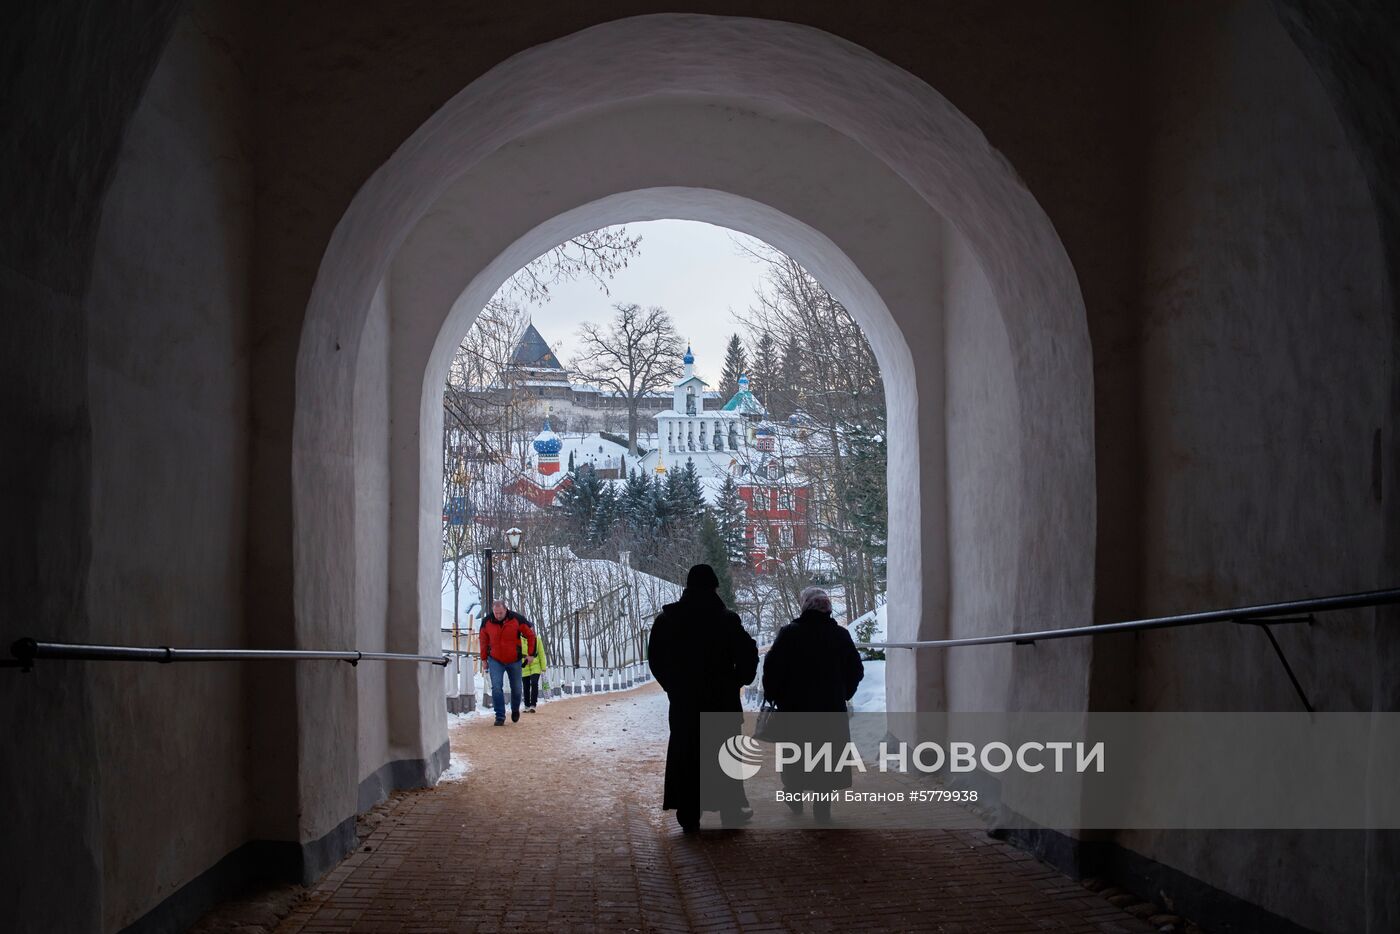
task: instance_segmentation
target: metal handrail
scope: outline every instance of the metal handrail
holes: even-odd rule
[[[942,648],[1009,643],[1021,645],[1056,639],[1102,635],[1107,633],[1129,632],[1221,622],[1230,622],[1263,625],[1303,622],[1311,622],[1311,615],[1284,618],[1284,614],[1311,613],[1400,603],[1400,588],[1387,589],[1160,617],[1085,626],[991,636],[909,642],[856,643],[859,647],[876,648]]]
[[[356,665],[361,661],[409,662],[447,667],[449,660],[447,655],[424,655],[397,653],[351,651],[236,649],[153,647],[43,642],[23,637],[12,644],[11,653],[14,659],[7,667],[20,667],[28,671],[37,659],[54,660],[132,661],[159,663],[266,660],[334,660]]]
[[[1283,651],[1269,627],[1278,624],[1313,622],[1313,613],[1400,603],[1400,587],[1378,590],[1265,604],[1094,625],[991,636],[909,642],[857,642],[857,646],[864,648],[895,649],[951,648],[969,646],[1000,644],[1033,645],[1040,641],[1169,628],[1224,622],[1258,626],[1263,630],[1302,704],[1309,713],[1314,709]]]

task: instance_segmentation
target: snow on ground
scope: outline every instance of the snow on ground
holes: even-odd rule
[[[439,783],[452,783],[464,781],[471,770],[470,764],[462,755],[454,754],[447,770],[442,773],[438,779]]]
[[[557,433],[562,446],[558,456],[561,467],[560,480],[565,475],[565,471],[572,455],[576,468],[588,464],[600,469],[617,469],[625,456],[627,469],[631,470],[639,466],[641,458],[634,458],[627,454],[627,446],[606,438],[599,432],[583,433]],[[638,432],[638,446],[644,449],[654,448],[656,444],[655,432]],[[537,467],[539,459],[532,451],[529,455],[529,461],[532,467]],[[625,429],[614,437],[625,437]]]
[[[551,671],[559,671],[558,677],[567,677],[571,669],[547,669],[541,681],[538,703],[540,707],[563,701],[602,694],[613,694],[637,689],[643,682],[625,687],[611,687],[602,673],[604,669],[598,669],[598,678],[593,682],[594,690],[586,693],[565,694],[555,697],[547,694],[556,684],[551,678]],[[459,714],[448,715],[453,723],[460,722],[457,718],[494,716],[494,708],[489,690],[489,676],[478,672],[472,676],[473,691],[478,702],[473,710]],[[506,711],[510,709],[509,678],[502,680],[506,696]]]
[[[870,641],[875,642],[882,642],[887,640],[887,613],[888,603],[883,603],[875,609],[876,619],[876,625],[872,634]]]
[[[610,589],[613,584],[628,583],[632,586],[639,615],[644,619],[655,615],[663,604],[679,598],[681,587],[675,583],[640,571],[614,560],[598,558],[578,558],[564,546],[545,546],[559,548],[567,562],[568,573],[575,575],[574,592],[588,597],[596,594],[600,587]],[[462,572],[458,581],[460,588],[457,598],[462,628],[466,628],[468,617],[481,615],[479,594],[468,576],[476,576],[480,558],[474,554],[462,558]],[[442,627],[451,629],[453,616],[453,568],[451,562],[445,562],[443,569],[442,602]],[[524,608],[525,615],[542,623],[551,622],[547,608]],[[555,615],[567,616],[567,608]]]
[[[863,614],[846,624],[855,639],[858,628],[873,616],[875,620],[875,628],[867,640],[873,643],[887,641],[887,603],[882,602],[873,611]],[[878,599],[884,600],[883,596]]]
[[[885,664],[884,660],[874,661],[866,660],[864,664],[864,675],[851,702],[853,711],[886,711]]]
[[[621,457],[627,453],[627,448],[603,437],[596,433],[580,434],[559,433],[560,444],[559,461],[562,467],[566,467],[572,454],[576,467],[589,464],[599,468],[616,468]],[[532,463],[537,462],[538,458],[532,454],[531,459]]]
[[[838,569],[838,565],[834,557],[828,552],[816,547],[812,547],[799,552],[794,562],[800,567],[806,568],[808,572],[816,574],[834,574]]]

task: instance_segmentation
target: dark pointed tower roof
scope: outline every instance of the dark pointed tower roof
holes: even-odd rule
[[[534,326],[530,324],[517,345],[511,359],[512,365],[536,368],[564,369],[548,344]]]

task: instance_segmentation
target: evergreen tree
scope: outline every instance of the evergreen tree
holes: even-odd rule
[[[780,368],[776,343],[770,333],[765,331],[760,337],[752,353],[753,372],[749,374],[750,378],[750,388],[765,407],[772,408],[772,395]]]
[[[748,558],[745,533],[747,524],[747,507],[739,492],[737,484],[732,477],[726,477],[718,493],[715,508],[715,519],[719,534],[725,546],[726,563],[737,566],[746,566]]]
[[[603,484],[590,464],[584,465],[573,474],[573,482],[557,496],[556,502],[567,519],[566,524],[576,542],[584,542],[589,540]]]
[[[611,483],[602,482],[598,492],[596,505],[588,537],[592,545],[599,546],[606,544],[612,538],[619,511],[619,501]]]
[[[700,550],[701,560],[713,568],[719,580],[718,593],[728,607],[734,608],[736,602],[733,581],[727,549],[715,517],[710,511],[706,510],[702,518],[700,536]]]
[[[642,501],[638,505],[638,529],[635,539],[635,548],[640,557],[639,566],[647,572],[671,580],[678,580],[674,563],[675,553],[669,540],[672,526],[670,504],[666,494],[666,484],[661,477],[647,480]]]
[[[851,518],[853,546],[871,557],[877,584],[883,589],[887,544],[886,538],[888,503],[885,481],[887,466],[887,449],[883,431],[856,430],[848,435],[847,476],[839,492]],[[878,425],[883,430],[883,418]]]
[[[688,458],[684,466],[668,474],[665,486],[665,498],[669,508],[668,525],[680,534],[695,533],[706,510],[703,491],[698,472],[692,460]]]
[[[738,391],[738,381],[739,377],[746,374],[748,369],[748,362],[746,353],[738,333],[732,335],[728,343],[724,362],[719,390],[722,397],[727,401]]]
[[[641,471],[633,471],[628,476],[619,500],[619,517],[625,524],[635,544],[642,547],[653,532],[656,519],[653,486],[647,474]]]
[[[571,449],[569,453],[567,465],[567,471],[572,474],[575,470],[575,452]]]

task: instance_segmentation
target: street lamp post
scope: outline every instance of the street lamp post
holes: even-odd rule
[[[581,610],[576,608],[573,613],[572,650],[572,662],[575,669],[579,668],[580,654],[580,618]]]
[[[494,548],[488,547],[483,549],[483,570],[484,588],[483,615],[490,612],[494,601],[494,570],[492,562],[495,552]],[[518,554],[523,538],[523,531],[517,527],[512,527],[504,533],[506,542],[510,549],[509,554]]]
[[[496,552],[493,547],[485,547],[483,551],[482,575],[483,579],[482,628],[493,611],[494,601],[494,573],[493,558]],[[509,554],[518,554],[524,534],[519,527],[512,527],[503,534],[510,549]],[[490,704],[490,687],[489,678],[483,677],[483,706]],[[487,673],[487,663],[484,657],[478,662],[483,676]],[[481,643],[479,634],[478,639],[478,655]]]

